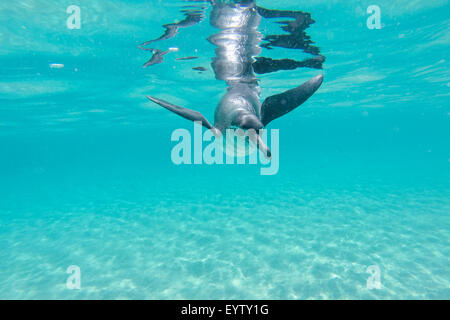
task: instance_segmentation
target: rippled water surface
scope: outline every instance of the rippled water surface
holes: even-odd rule
[[[262,99],[300,85],[317,74],[324,74],[323,85],[302,107],[269,124],[268,129],[279,129],[279,172],[271,176],[260,176],[260,165],[176,165],[171,162],[172,131],[183,127],[193,132],[192,124],[145,99],[150,94],[199,111],[213,122],[215,107],[227,88],[225,82],[217,78],[210,63],[217,52],[208,37],[218,32],[209,22],[211,3],[175,1],[76,1],[81,10],[81,30],[66,28],[68,1],[31,0],[0,3],[0,299],[450,299],[450,194],[449,91],[450,7],[448,1],[376,1],[381,10],[382,30],[369,30],[366,23],[370,1],[256,1],[263,8],[308,12],[314,21],[305,31],[325,58],[323,69],[305,68],[257,74]],[[153,54],[137,47],[144,42],[162,36],[165,25],[183,21],[183,5],[205,7],[202,22],[180,30],[175,37],[158,42],[157,50],[169,50],[161,63],[142,68]],[[316,56],[302,50],[262,46],[260,56],[301,61]],[[68,290],[66,269],[73,264],[81,269],[81,290]],[[283,34],[281,19],[262,19],[260,34]],[[380,270],[380,289],[367,287],[369,265]]]

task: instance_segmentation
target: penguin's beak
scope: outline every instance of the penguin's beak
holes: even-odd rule
[[[258,148],[263,154],[266,159],[271,160],[271,152],[269,148],[263,141],[260,136],[261,135],[256,135],[257,139],[257,142]]]

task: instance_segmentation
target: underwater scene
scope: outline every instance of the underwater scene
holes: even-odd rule
[[[22,0],[0,2],[0,299],[264,299],[450,299],[450,4],[448,0],[421,1],[255,0],[227,1],[177,0]]]

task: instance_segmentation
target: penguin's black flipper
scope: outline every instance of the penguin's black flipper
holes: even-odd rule
[[[318,75],[296,88],[292,89],[280,94],[271,96],[267,98],[262,105],[261,110],[261,119],[264,126],[265,126],[273,120],[276,119],[293,110],[305,102],[308,98],[312,96],[320,86],[323,80],[323,75]]]
[[[202,125],[208,129],[213,129],[213,127],[210,123],[200,112],[188,109],[174,105],[170,103],[154,97],[148,96],[147,97],[148,99],[161,106],[177,114],[186,119],[196,122],[201,122]]]

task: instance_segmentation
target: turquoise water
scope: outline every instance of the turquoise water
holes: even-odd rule
[[[225,89],[225,82],[216,80],[210,66],[215,47],[205,39],[216,31],[206,20],[197,25],[181,30],[177,36],[157,45],[164,49],[176,46],[180,50],[167,54],[163,63],[142,69],[151,54],[136,47],[143,42],[161,36],[162,25],[183,19],[182,8],[186,1],[124,1],[76,0],[81,10],[81,29],[68,30],[66,9],[72,2],[35,0],[0,3],[0,299],[450,299],[450,157],[449,150],[450,26],[448,1],[376,1],[381,10],[382,30],[371,30],[366,27],[368,1],[257,1],[260,6],[276,9],[307,11],[316,22],[306,30],[326,58],[322,70],[304,68],[259,75],[262,99],[296,86],[319,73],[325,74],[323,86],[300,108],[270,124],[268,129],[280,129],[279,173],[269,176],[260,175],[260,165],[173,165],[170,155],[175,143],[169,138],[176,128],[193,130],[191,124],[145,99],[148,93],[199,111],[212,121],[215,107]],[[77,265],[81,273],[81,289],[67,289],[68,266]],[[263,55],[278,58],[303,57],[302,53],[291,49],[263,49]],[[380,269],[380,289],[367,287],[369,265]],[[265,21],[262,31],[280,29],[274,21]],[[197,60],[174,60],[180,57],[198,55]],[[208,69],[202,73],[191,69],[199,65]],[[64,68],[50,68],[51,63],[63,64]]]

